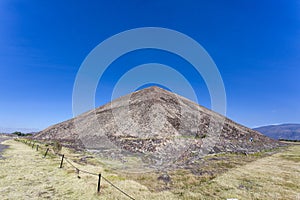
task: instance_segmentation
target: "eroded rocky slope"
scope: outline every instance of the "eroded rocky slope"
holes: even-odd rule
[[[35,136],[36,139],[53,140],[58,140],[70,145],[91,150],[97,151],[107,156],[111,156],[122,159],[124,156],[129,154],[142,157],[142,161],[158,165],[170,164],[187,160],[191,157],[198,159],[205,155],[212,153],[227,152],[238,152],[249,153],[277,147],[279,143],[255,131],[234,122],[183,97],[157,87],[150,87],[124,96],[94,110],[85,113],[75,118],[52,126],[42,131]]]

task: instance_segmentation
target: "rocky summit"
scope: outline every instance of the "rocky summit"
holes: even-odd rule
[[[224,152],[247,153],[251,153],[273,148],[279,146],[280,143],[263,135],[258,132],[238,124],[227,118],[219,114],[201,106],[183,97],[158,87],[150,87],[145,89],[137,91],[117,99],[103,106],[87,112],[67,121],[51,126],[35,135],[35,139],[48,140],[57,140],[66,145],[96,152],[104,156],[119,159],[124,159],[127,155],[139,157],[145,163],[157,166],[164,166],[188,162],[192,160],[199,159],[208,154]]]

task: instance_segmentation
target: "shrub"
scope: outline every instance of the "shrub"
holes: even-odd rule
[[[53,144],[53,146],[55,153],[59,153],[62,149],[62,144],[58,141],[54,141]]]
[[[18,136],[26,136],[26,134],[16,131],[16,132],[11,133],[14,134]]]

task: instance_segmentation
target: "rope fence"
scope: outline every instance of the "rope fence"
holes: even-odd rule
[[[95,173],[80,169],[74,165],[74,161],[73,161],[65,156],[64,154],[59,154],[55,153],[54,149],[50,149],[49,147],[43,147],[43,146],[39,144],[35,144],[39,142],[28,140],[30,139],[15,139],[15,141],[21,142],[29,146],[30,146],[33,150],[35,145],[36,147],[36,151],[40,151],[45,150],[45,152],[43,158],[46,158],[47,155],[49,155],[49,151],[53,151],[53,154],[51,155],[57,156],[61,156],[60,168],[64,168],[63,167],[64,160],[67,163],[76,170],[77,175],[78,173],[78,178],[80,178],[79,174],[80,172],[83,173],[98,177],[97,188],[97,192],[100,193],[101,185],[101,179],[105,180],[107,183],[120,192],[126,196],[130,199],[135,200],[134,198],[124,191],[118,187],[106,178],[100,173],[99,174]]]

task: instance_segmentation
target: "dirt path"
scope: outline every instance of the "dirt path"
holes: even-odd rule
[[[7,145],[3,145],[2,142],[4,142],[4,141],[9,139],[7,138],[3,138],[5,137],[0,136],[0,159],[3,159],[2,154],[4,150],[8,148],[8,146]]]

